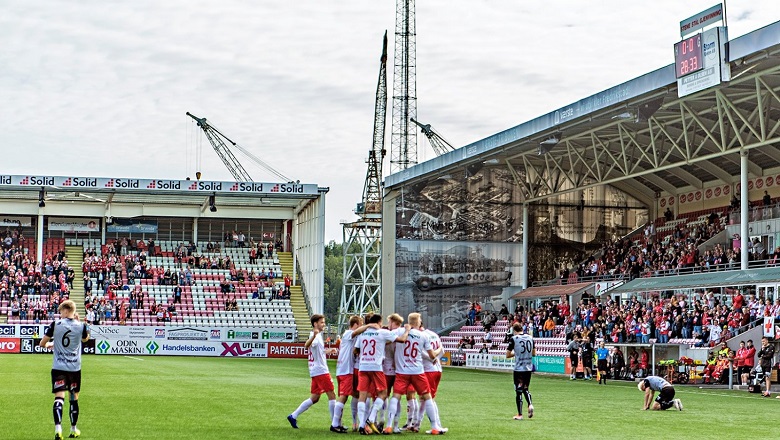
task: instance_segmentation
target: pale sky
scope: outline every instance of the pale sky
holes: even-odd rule
[[[14,1],[4,2],[0,22],[0,143],[3,174],[59,175],[182,179],[196,173],[196,150],[201,146],[200,170],[205,180],[233,180],[231,175],[185,112],[208,118],[223,133],[292,179],[331,188],[327,198],[326,240],[342,241],[340,220],[355,220],[352,210],[361,197],[372,138],[375,92],[383,32],[389,30],[388,88],[392,88],[395,5],[394,0],[188,1]],[[672,45],[680,39],[678,22],[715,4],[713,0],[596,1],[443,0],[417,2],[417,91],[419,120],[428,123],[458,148],[674,62]],[[733,0],[726,5],[731,39],[780,20],[778,0]],[[236,152],[255,181],[278,181]],[[417,148],[420,162],[435,156],[420,134]],[[386,172],[389,168],[391,99],[388,103]]]

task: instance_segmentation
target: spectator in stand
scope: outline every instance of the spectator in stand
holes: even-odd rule
[[[181,303],[182,288],[181,287],[177,285],[178,286],[174,287],[173,294],[174,292],[174,303]]]
[[[664,211],[664,215],[665,221],[667,221],[668,222],[673,220],[674,216],[672,212],[668,206],[665,212]]]
[[[488,348],[486,344],[483,344],[482,348],[480,348],[479,353],[482,354],[488,354],[489,352]]]
[[[552,316],[553,315],[548,315],[547,319],[545,321],[543,328],[543,337],[548,338],[554,337],[553,336],[553,332],[555,328],[555,321]]]
[[[749,379],[749,373],[755,366],[756,349],[753,345],[753,341],[748,339],[743,356],[743,361],[744,369],[741,376],[741,381],[743,384],[747,384]]]
[[[489,330],[487,331],[486,331],[483,337],[483,340],[485,344],[490,344],[490,345],[492,349],[493,343],[492,335]]]
[[[767,207],[770,206],[771,206],[771,197],[768,193],[768,191],[765,191],[762,201],[763,201],[763,205]]]
[[[506,305],[507,304],[502,304],[499,314],[502,320],[508,320],[508,318],[510,315],[510,314]]]

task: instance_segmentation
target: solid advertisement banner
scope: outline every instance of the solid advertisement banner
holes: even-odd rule
[[[82,233],[99,232],[100,230],[100,224],[98,219],[67,218],[49,217],[48,220],[48,231],[62,231],[71,233],[76,232]]]
[[[319,193],[317,184],[249,182],[198,181],[184,180],[146,179],[94,177],[56,176],[4,175],[0,175],[0,187],[15,187],[19,186],[28,187],[54,186],[67,189],[106,190],[118,189],[127,190],[139,190],[145,192],[162,192],[176,191],[235,194],[239,193],[258,194],[307,195],[317,196]]]
[[[5,216],[1,216],[0,219],[0,227],[32,227],[32,217]]]

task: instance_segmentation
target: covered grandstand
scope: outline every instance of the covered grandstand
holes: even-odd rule
[[[600,251],[604,245],[624,239],[641,250],[644,235],[670,243],[678,229],[690,230],[715,224],[703,241],[696,243],[697,252],[716,243],[734,251],[738,259],[719,268],[748,270],[755,240],[765,248],[764,259],[777,247],[780,164],[780,21],[724,43],[722,66],[728,70],[719,84],[690,94],[681,90],[672,64],[397,173],[386,178],[383,217],[384,254],[396,257],[383,259],[383,277],[397,281],[383,285],[382,310],[421,311],[429,327],[443,329],[462,320],[470,302],[477,301],[494,310],[534,283],[546,283]],[[490,259],[498,271],[511,273],[507,280],[468,286],[441,286],[436,290],[421,290],[415,280],[425,269],[420,262],[449,248],[463,251],[453,256],[471,269]]]
[[[308,314],[323,312],[323,263],[325,195],[329,190],[315,184],[252,182],[234,182],[64,176],[0,175],[0,195],[6,271],[1,289],[0,320],[9,324],[47,323],[53,316],[45,311],[41,320],[36,305],[55,294],[59,300],[66,293],[75,300],[84,318],[84,303],[110,301],[108,317],[102,309],[101,324],[120,324],[120,306],[127,302],[122,324],[211,327],[277,327],[293,331],[298,323],[308,324]],[[164,321],[149,306],[155,304],[166,311]],[[166,313],[171,304],[176,312]],[[29,308],[20,311],[23,301]]]

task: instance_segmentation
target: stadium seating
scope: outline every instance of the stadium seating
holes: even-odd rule
[[[150,307],[153,303],[166,307],[174,302],[174,285],[161,285],[157,277],[149,278],[138,278],[128,277],[128,257],[134,262],[143,250],[129,247],[124,254],[113,257],[123,266],[119,276],[116,280],[116,304],[130,303],[131,295],[142,295],[144,308],[134,308],[126,320],[125,325],[216,326],[257,327],[296,327],[289,299],[271,298],[272,284],[281,292],[284,288],[282,269],[275,251],[267,258],[257,258],[254,263],[250,263],[249,248],[226,247],[214,252],[200,254],[209,257],[229,257],[233,267],[220,269],[194,267],[190,269],[191,283],[179,282],[182,290],[180,303],[175,304],[176,314],[170,317],[170,322],[159,322],[157,316],[151,313]],[[107,298],[107,291],[114,267],[108,267],[109,246],[98,239],[53,239],[47,248],[57,252],[66,246],[81,246],[85,254],[93,249],[96,256],[86,258],[85,268],[89,267],[92,261],[101,262],[94,267],[105,267],[108,271],[104,287],[98,289],[96,272],[92,274],[92,294],[98,303]],[[186,268],[187,264],[180,264],[175,255],[181,242],[161,241],[155,243],[155,255],[146,257],[148,270],[160,269],[178,273]],[[108,325],[119,325],[116,306],[110,309],[111,316],[101,322]],[[258,276],[269,271],[274,271],[275,278],[263,281],[249,279],[251,272]],[[252,299],[261,281],[265,284],[265,299]],[[244,282],[231,279],[231,270],[243,272]],[[226,281],[231,285],[231,293],[222,293],[220,283]],[[11,306],[6,302],[0,302],[0,312],[7,314]],[[9,323],[34,323],[32,319],[23,320],[15,317],[10,319]],[[227,301],[236,301],[237,310],[226,310]],[[199,245],[205,251],[207,243],[202,241]]]
[[[443,349],[449,352],[455,352],[459,350],[459,346],[462,339],[473,337],[475,341],[474,348],[464,348],[462,351],[467,354],[472,353],[478,353],[486,342],[484,341],[485,331],[481,325],[464,325],[459,330],[453,331],[450,335],[441,337]],[[566,346],[563,331],[564,326],[556,326],[554,333],[554,337],[548,338],[534,338],[535,346],[538,356],[562,356],[566,354]],[[490,331],[492,339],[492,349],[491,344],[487,343],[489,349],[488,354],[505,356],[508,344],[504,341],[510,327],[510,321],[506,320],[498,320]]]

